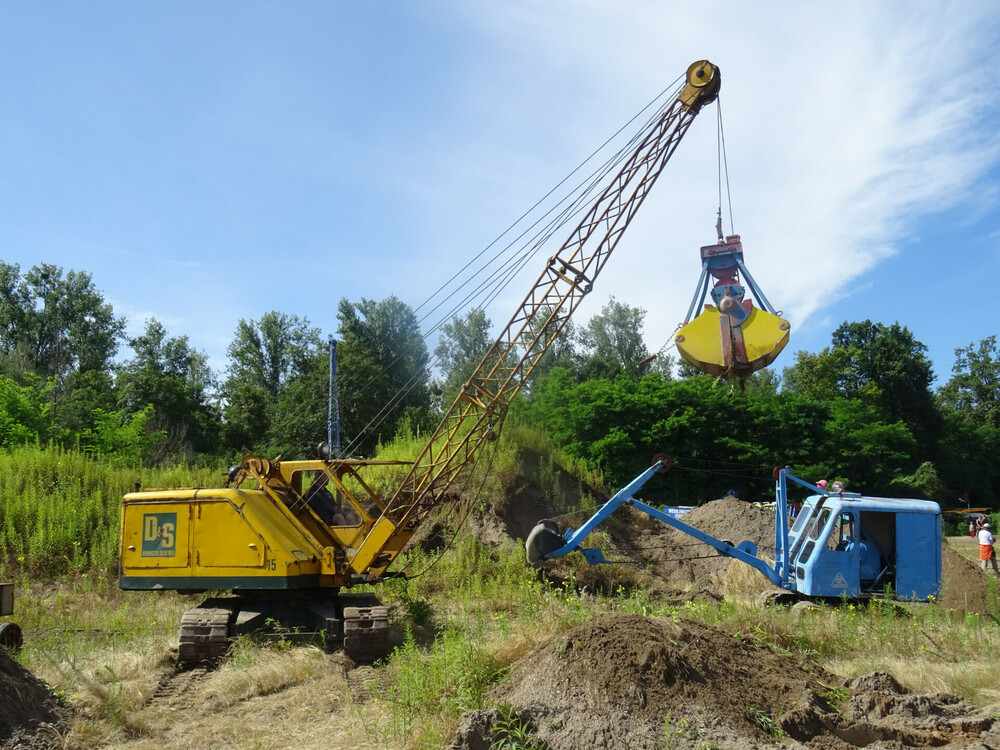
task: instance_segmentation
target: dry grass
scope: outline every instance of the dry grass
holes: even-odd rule
[[[381,709],[375,704],[353,704],[346,678],[348,663],[341,655],[326,655],[312,647],[281,648],[246,645],[219,669],[182,685],[179,691],[166,697],[153,698],[153,691],[163,680],[187,680],[187,674],[174,675],[171,660],[120,659],[118,681],[108,680],[100,669],[92,679],[92,685],[74,701],[79,713],[71,732],[65,737],[67,748],[95,747],[170,750],[186,748],[371,748],[383,746],[370,729],[378,725]],[[121,685],[123,697],[118,706],[124,720],[114,722],[104,707],[108,695],[116,692],[115,685]]]
[[[346,665],[331,659],[325,659],[322,651],[314,647],[288,649],[279,647],[261,648],[249,642],[241,642],[234,647],[236,653],[195,692],[193,699],[208,711],[214,712],[229,708],[239,703],[258,696],[278,693],[295,685],[303,684],[321,670],[329,670],[346,681]]]
[[[720,579],[715,581],[717,588],[726,600],[747,603],[755,603],[760,593],[767,590],[778,589],[767,577],[747,564],[734,559],[730,561]],[[773,566],[773,561],[766,558],[761,558],[769,565]]]
[[[824,663],[824,667],[836,674],[846,677],[855,677],[877,671],[884,671],[894,675],[902,686],[914,692],[925,693],[947,693],[955,695],[979,706],[1000,709],[1000,689],[997,682],[995,663],[990,659],[975,659],[952,663],[941,660],[903,658],[890,654],[882,656],[869,654],[857,659],[835,659]]]

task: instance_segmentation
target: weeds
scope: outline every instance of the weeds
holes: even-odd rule
[[[195,471],[182,467],[163,469],[131,469],[105,462],[81,452],[52,446],[25,445],[0,454],[0,574],[13,575],[23,572],[35,577],[53,577],[68,574],[99,574],[110,570],[118,553],[118,537],[122,495],[134,490],[137,482],[144,486],[219,486],[222,472],[210,469]]]
[[[547,746],[543,743],[532,739],[529,727],[514,707],[508,704],[501,704],[496,707],[501,717],[493,731],[494,741],[491,745],[491,750],[547,750]]]
[[[662,736],[660,744],[663,750],[674,750],[677,744],[677,740],[687,736],[690,720],[686,717],[682,717],[675,722],[672,715],[669,711],[664,718],[663,725]]]
[[[818,693],[818,697],[831,709],[838,714],[842,713],[839,707],[842,704],[850,700],[851,695],[849,691],[843,687],[828,685],[822,682],[819,683],[823,690]]]
[[[764,729],[764,731],[774,737],[779,739],[784,736],[784,732],[775,722],[767,711],[754,707],[753,705],[747,704],[746,708],[750,711],[751,718]]]

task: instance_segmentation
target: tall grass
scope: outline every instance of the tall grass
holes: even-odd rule
[[[0,575],[20,575],[54,577],[72,572],[109,570],[118,554],[121,498],[140,484],[143,489],[221,486],[224,473],[223,467],[195,468],[184,466],[153,468],[128,468],[79,451],[58,446],[25,445],[0,453]],[[463,486],[483,504],[499,502],[505,486],[519,474],[519,456],[523,450],[533,450],[545,456],[546,460],[587,474],[590,480],[599,481],[599,475],[556,454],[545,434],[511,420],[497,443],[484,447],[474,470],[465,475]],[[378,448],[379,459],[414,461],[426,443],[426,436],[400,436]],[[410,467],[404,466],[373,467],[364,475],[367,482],[383,496],[393,493]]]
[[[222,480],[222,468],[194,470],[181,466],[157,469],[132,469],[114,465],[79,451],[55,446],[25,445],[0,454],[0,575],[18,574],[47,577],[94,569],[106,570],[117,556],[122,495],[134,490],[138,481],[142,487],[219,486]]]

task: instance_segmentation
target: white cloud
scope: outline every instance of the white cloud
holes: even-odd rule
[[[496,129],[474,134],[477,152],[465,169],[489,174],[500,197],[476,195],[475,222],[499,227],[503,208],[526,207],[544,191],[535,184],[555,164],[573,165],[571,154],[583,155],[696,59],[707,57],[719,65],[736,231],[743,235],[748,266],[773,304],[799,329],[814,328],[820,321],[810,319],[857,289],[858,279],[892,255],[906,252],[906,238],[919,218],[964,201],[976,202],[975,183],[998,160],[1000,146],[983,118],[996,111],[997,13],[991,3],[682,4],[645,2],[516,2],[477,6],[469,21],[489,31],[499,46],[486,72],[518,84],[504,92],[488,79],[469,89],[469,106],[490,107],[499,114]],[[689,305],[699,271],[698,246],[712,242],[718,188],[714,107],[700,115],[626,236],[581,315],[594,314],[609,295],[646,309],[650,347],[668,338]],[[451,206],[471,204],[469,184],[452,183],[453,171],[421,185]],[[482,178],[476,188],[491,188]],[[521,300],[515,293],[504,304]]]

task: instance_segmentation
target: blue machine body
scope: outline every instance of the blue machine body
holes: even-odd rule
[[[807,597],[860,599],[885,596],[906,601],[924,601],[941,593],[942,518],[939,503],[923,500],[871,497],[853,493],[828,491],[792,475],[788,468],[776,470],[775,562],[773,566],[757,556],[756,544],[748,540],[737,544],[717,539],[633,497],[652,476],[665,468],[660,460],[622,489],[577,530],[567,529],[560,540],[564,543],[541,557],[554,558],[579,549],[591,564],[608,562],[599,549],[582,548],[581,544],[596,527],[622,505],[628,505],[711,546],[721,554],[738,559],[761,572],[778,587]],[[789,530],[788,506],[788,481],[812,491]]]
[[[787,468],[779,471],[776,490],[778,510],[788,507],[787,480],[816,492],[805,500],[791,530],[782,536],[780,521],[776,526],[776,568],[785,581],[782,586],[806,596],[863,598],[890,592],[895,599],[917,601],[939,596],[941,587],[942,514],[938,503],[922,500],[873,497],[847,492],[831,493],[794,477]]]

